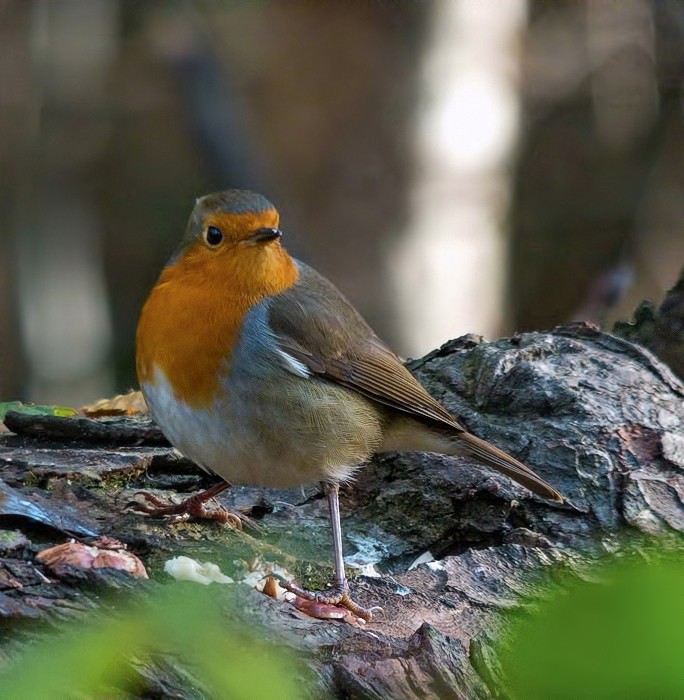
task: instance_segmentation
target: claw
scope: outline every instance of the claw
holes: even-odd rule
[[[141,496],[147,503],[136,501],[129,502],[126,507],[155,517],[170,516],[172,522],[182,522],[192,517],[208,520],[213,520],[230,526],[235,529],[242,529],[244,524],[252,524],[250,519],[246,515],[229,510],[217,504],[217,507],[210,509],[206,508],[206,503],[211,500],[219,493],[228,487],[228,483],[220,483],[204,491],[194,495],[175,505],[166,502],[154,495],[147,492],[139,492],[135,496]]]
[[[348,609],[337,605],[332,605],[316,602],[297,596],[294,602],[295,608],[309,616],[320,620],[333,619],[343,620],[353,624],[358,620]]]
[[[338,584],[322,591],[311,591],[304,589],[276,574],[271,574],[283,588],[297,596],[300,601],[309,601],[306,603],[295,601],[295,607],[310,615],[322,619],[345,618],[347,614],[337,614],[333,611],[345,609],[354,616],[365,622],[371,622],[373,615],[373,611],[381,609],[376,606],[372,608],[364,608],[351,599],[347,580],[342,584]]]

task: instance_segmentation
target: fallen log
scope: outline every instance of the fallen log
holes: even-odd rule
[[[540,572],[561,569],[581,575],[586,562],[600,554],[630,547],[630,538],[665,537],[684,531],[684,383],[647,349],[586,324],[575,324],[544,333],[528,333],[490,343],[473,336],[458,338],[407,367],[471,431],[520,458],[568,498],[571,506],[545,502],[502,476],[467,459],[415,453],[383,455],[374,460],[340,493],[347,564],[360,572],[352,582],[353,595],[363,606],[381,605],[384,611],[365,627],[309,618],[286,602],[270,598],[247,586],[225,586],[225,596],[240,603],[225,608],[251,626],[263,624],[271,636],[299,654],[313,672],[307,694],[371,698],[488,698],[502,695],[493,645],[504,613],[537,600]],[[7,413],[5,424],[10,432],[0,435],[0,475],[13,497],[0,497],[0,614],[17,625],[29,618],[55,619],[96,609],[98,589],[145,589],[165,580],[165,560],[180,554],[217,563],[232,579],[248,578],[249,570],[277,563],[294,574],[303,585],[324,585],[331,576],[329,531],[325,503],[316,487],[283,491],[236,487],[220,497],[221,504],[246,511],[258,526],[240,531],[188,521],[172,525],[125,510],[137,491],[145,489],[172,500],[211,483],[202,472],[163,443],[149,417],[74,418]],[[82,528],[123,542],[144,561],[152,582],[139,582],[122,573],[92,572],[86,576],[47,570],[33,556],[45,546],[61,542],[79,519]],[[170,684],[168,669],[150,665],[143,673],[148,691],[159,692]],[[16,507],[17,494],[47,514],[42,520]]]

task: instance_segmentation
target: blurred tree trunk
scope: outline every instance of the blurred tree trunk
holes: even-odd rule
[[[526,127],[517,167],[510,291],[515,328],[522,330],[546,328],[577,317],[599,322],[627,317],[641,298],[660,299],[675,281],[684,256],[681,222],[684,217],[684,124],[681,118],[681,64],[684,57],[680,2],[582,0],[574,3],[533,2],[522,82]]]
[[[420,88],[411,139],[414,145],[411,179],[408,191],[409,214],[400,236],[387,251],[390,265],[389,285],[396,299],[394,306],[400,332],[400,346],[417,355],[443,343],[446,338],[469,332],[495,337],[508,328],[508,305],[504,294],[508,272],[509,244],[508,215],[512,184],[509,164],[517,147],[519,107],[519,48],[526,25],[526,0],[508,0],[505,4],[494,0],[461,0],[457,2],[439,2],[431,4],[430,30],[422,51]]]
[[[24,385],[14,394],[57,403],[67,398],[76,404],[113,390],[108,366],[111,337],[107,299],[102,266],[101,223],[83,184],[96,168],[108,127],[103,104],[105,78],[116,46],[116,5],[103,0],[70,0],[61,3],[35,2],[11,3],[4,8],[17,33],[8,48],[21,58],[15,75],[9,77],[9,84],[20,80],[22,87],[14,104],[16,142],[8,143],[13,162],[8,209],[13,245],[9,254],[19,300],[18,312],[22,343],[26,353],[28,376]]]
[[[29,47],[24,40],[30,31],[31,17],[31,7],[29,3],[16,4],[2,8],[2,20],[0,28],[0,134],[4,137],[0,143],[0,169],[3,185],[0,189],[0,219],[4,224],[0,236],[0,343],[0,397],[22,396],[25,388],[24,379],[26,370],[23,345],[20,339],[18,288],[16,276],[16,203],[21,191],[20,171],[35,124],[29,109],[31,88],[31,83],[29,79],[31,59]]]

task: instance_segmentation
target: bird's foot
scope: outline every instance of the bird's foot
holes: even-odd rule
[[[371,622],[374,612],[382,609],[378,607],[365,608],[353,601],[349,592],[349,586],[346,580],[327,589],[320,591],[310,591],[290,582],[279,576],[273,575],[278,581],[281,587],[297,596],[296,607],[310,616],[321,619],[332,619],[344,617],[348,612],[365,622]]]
[[[177,504],[170,504],[154,495],[147,492],[140,492],[135,495],[143,498],[145,502],[133,501],[126,505],[133,510],[155,517],[169,516],[173,522],[181,522],[193,517],[199,519],[216,521],[236,529],[242,529],[244,525],[250,522],[249,518],[242,513],[229,510],[217,504],[214,508],[207,508],[207,502],[214,499],[216,495],[227,488],[228,484],[221,483],[188,498]]]

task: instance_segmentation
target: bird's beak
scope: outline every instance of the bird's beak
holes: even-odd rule
[[[245,241],[246,243],[253,244],[262,244],[270,242],[280,238],[282,235],[282,231],[277,228],[270,228],[266,227],[264,228],[260,228],[254,231]]]

